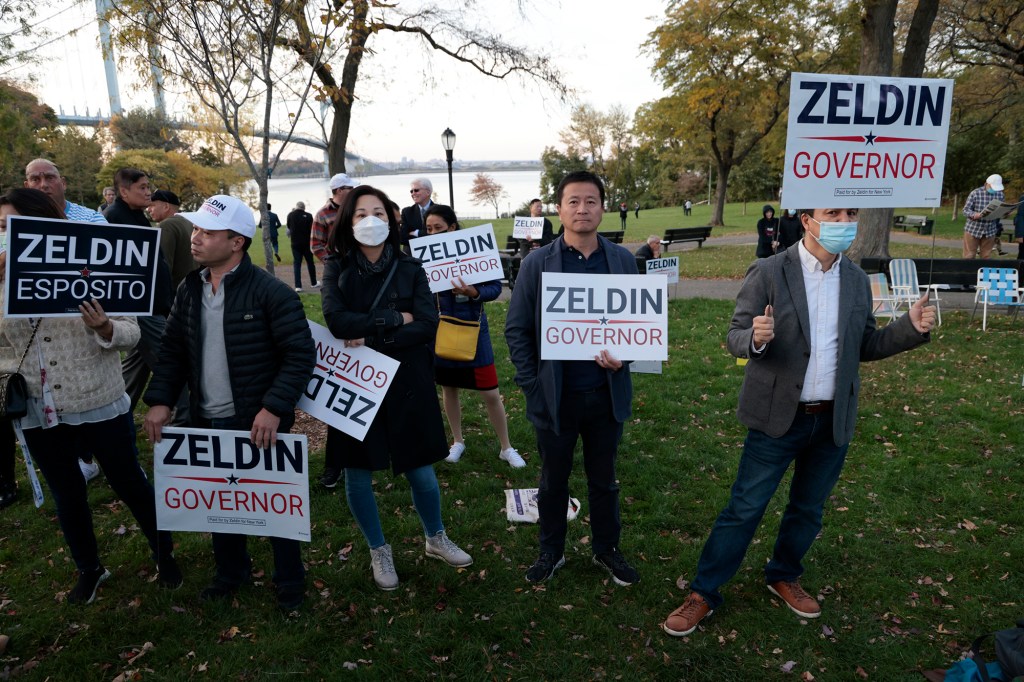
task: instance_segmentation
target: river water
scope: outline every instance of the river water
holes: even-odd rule
[[[314,214],[329,198],[328,179],[297,179],[284,178],[269,180],[269,202],[275,211],[282,219],[295,205],[297,201],[303,201],[308,211]],[[426,177],[432,182],[434,191],[433,198],[438,203],[449,204],[447,172],[377,175],[353,178],[359,184],[370,184],[382,190],[401,207],[410,205],[409,185],[415,178]],[[506,213],[539,196],[540,170],[525,171],[498,171],[486,173],[505,189],[507,196],[500,201],[500,211]],[[480,218],[495,219],[494,207],[487,204],[477,204],[469,195],[476,172],[456,172],[452,174],[455,199],[455,209],[460,219]]]

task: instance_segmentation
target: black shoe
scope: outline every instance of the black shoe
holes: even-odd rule
[[[285,611],[291,611],[299,608],[303,603],[305,590],[304,585],[291,585],[277,588],[277,600],[279,608]]]
[[[564,555],[560,557],[550,553],[541,553],[535,563],[526,571],[526,579],[528,582],[535,583],[543,582],[549,579],[554,575],[555,571],[564,566],[565,562]]]
[[[16,501],[18,489],[17,485],[13,480],[0,483],[0,510],[11,505]]]
[[[158,563],[158,581],[161,587],[169,589],[177,589],[183,584],[183,577],[180,569],[174,557],[168,556]]]
[[[67,595],[67,602],[73,604],[91,604],[95,599],[99,585],[110,577],[111,573],[101,566],[96,569],[84,572],[80,571],[78,580],[75,586]]]
[[[326,488],[332,488],[336,487],[340,480],[342,475],[342,470],[339,468],[329,467],[325,467],[319,479],[320,485]]]
[[[621,553],[618,549],[614,549],[610,552],[593,555],[593,563],[607,570],[612,577],[614,582],[621,586],[628,586],[637,583],[640,579],[636,570],[628,564]]]
[[[219,601],[228,599],[232,597],[238,589],[238,585],[232,584],[219,578],[215,578],[212,583],[202,590],[199,596],[202,601]]]
[[[279,262],[281,262],[281,257],[278,255],[280,254],[275,253],[275,259]]]

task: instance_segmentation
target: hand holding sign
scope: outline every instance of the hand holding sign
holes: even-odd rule
[[[928,305],[929,297],[927,290],[924,295],[911,306],[909,313],[911,321],[915,329],[920,333],[928,333],[934,326],[936,318],[936,309],[934,305]]]
[[[765,307],[764,316],[757,316],[753,318],[753,344],[758,347],[765,345],[774,339],[774,324],[773,309],[770,304]]]
[[[144,430],[148,438],[151,443],[160,443],[162,438],[162,428],[171,421],[171,410],[169,406],[161,405],[154,405],[147,413],[144,420]]]
[[[614,371],[618,371],[622,366],[622,362],[617,359],[607,350],[602,350],[599,355],[595,356],[595,360],[600,367]]]
[[[105,340],[109,342],[113,336],[113,324],[107,316],[99,302],[95,297],[90,301],[84,301],[79,306],[84,324],[91,329]]]

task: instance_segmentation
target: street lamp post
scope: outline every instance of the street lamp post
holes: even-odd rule
[[[454,212],[454,201],[452,169],[453,159],[453,151],[456,140],[456,135],[450,128],[446,128],[442,135],[442,145],[446,153],[448,173],[450,206]]]

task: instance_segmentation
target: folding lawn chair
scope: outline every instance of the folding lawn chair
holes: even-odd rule
[[[975,303],[971,318],[972,322],[979,302],[983,303],[983,330],[987,330],[987,305],[1006,305],[1008,313],[1012,308],[1015,318],[1019,308],[1024,307],[1024,289],[1019,288],[1018,271],[1013,268],[979,268],[977,276]]]
[[[934,284],[923,286],[919,285],[918,275],[916,265],[912,259],[892,259],[889,264],[889,271],[892,284],[892,293],[898,308],[905,304],[908,310],[921,296],[923,291],[929,291],[929,303],[934,304],[936,309],[938,324],[942,324],[940,300],[938,293],[938,285]]]
[[[883,273],[874,273],[868,275],[871,285],[873,309],[872,312],[876,318],[883,317],[887,317],[891,319],[895,319],[904,313],[890,292],[886,278]]]

